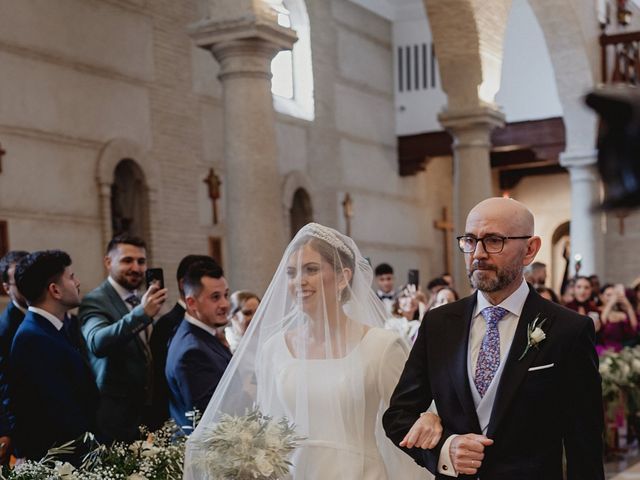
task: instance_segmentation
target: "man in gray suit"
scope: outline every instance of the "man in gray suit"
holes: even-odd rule
[[[140,297],[137,292],[144,282],[146,269],[146,246],[142,240],[131,236],[122,235],[113,238],[109,243],[104,261],[109,276],[102,284],[85,296],[80,306],[79,313],[84,338],[86,342],[90,361],[100,393],[100,405],[97,417],[98,430],[106,439],[131,441],[139,437],[138,426],[145,421],[143,417],[150,404],[152,391],[152,360],[148,342],[149,330],[154,316],[158,314],[167,296],[167,291],[154,284]]]

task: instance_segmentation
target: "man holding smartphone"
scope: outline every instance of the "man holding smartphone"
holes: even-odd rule
[[[99,432],[108,440],[133,441],[139,436],[138,426],[146,422],[145,414],[151,402],[153,372],[148,329],[167,298],[167,290],[157,282],[152,283],[141,296],[140,291],[145,279],[146,266],[146,245],[141,239],[126,235],[121,235],[113,238],[108,244],[104,263],[109,275],[103,283],[83,298],[79,311],[79,316],[91,366],[100,392],[100,404],[97,420]]]

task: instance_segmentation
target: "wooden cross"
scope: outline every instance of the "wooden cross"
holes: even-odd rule
[[[343,212],[346,224],[346,235],[351,237],[351,219],[354,213],[353,210],[353,201],[349,193],[346,193],[345,196],[343,203],[342,201]]]
[[[619,233],[619,235],[624,236],[625,232],[625,219],[629,214],[630,213],[626,210],[619,210],[614,213],[614,214],[618,219],[619,223],[618,227]]]
[[[451,246],[452,244],[452,233],[454,229],[454,225],[449,221],[448,214],[448,208],[443,206],[442,213],[442,220],[434,220],[434,226],[435,228],[443,231],[445,240],[444,247],[445,268],[447,272],[452,272]]]
[[[215,172],[213,168],[211,168],[208,175],[206,179],[203,180],[208,187],[208,191],[209,197],[212,201],[213,217],[213,223],[216,224],[218,223],[217,201],[221,198],[221,192],[220,187],[222,183],[219,177]]]
[[[0,174],[2,171],[2,160],[3,156],[7,153],[6,150],[4,150],[1,143],[0,144]]]

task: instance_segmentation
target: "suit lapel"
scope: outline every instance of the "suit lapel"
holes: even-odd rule
[[[103,284],[105,292],[111,304],[116,309],[115,321],[130,313],[129,309],[117,292],[109,282],[107,279]],[[148,361],[151,362],[151,352],[148,345],[142,340],[138,334],[135,334],[134,339],[137,344],[147,358]]]
[[[115,309],[117,313],[115,317],[117,319],[121,318],[129,313],[129,310],[127,306],[116,291],[109,282],[107,279],[103,284],[104,290],[111,304]]]
[[[531,348],[521,361],[519,359],[529,342],[527,331],[529,326],[539,314],[541,319],[546,319],[543,329],[547,334],[553,323],[553,317],[545,314],[545,308],[544,304],[538,295],[530,289],[530,291],[522,311],[500,381],[486,435],[490,438],[494,435],[510,404],[519,387],[526,376],[531,365],[539,352],[539,348]]]
[[[480,433],[481,430],[470,388],[467,369],[468,347],[470,325],[474,307],[476,302],[476,296],[472,295],[464,299],[457,319],[452,315],[447,320],[447,324],[448,340],[445,344],[445,348],[452,348],[451,356],[452,360],[449,364],[449,371],[451,379],[463,408],[467,418],[470,420],[470,424],[473,432]]]

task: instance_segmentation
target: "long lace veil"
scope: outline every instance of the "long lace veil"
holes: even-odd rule
[[[409,349],[394,334],[381,330],[386,315],[384,307],[371,288],[373,273],[368,262],[351,239],[330,228],[312,223],[302,228],[288,246],[258,309],[197,427],[188,440],[184,478],[191,480],[214,479],[206,467],[203,439],[224,415],[242,415],[255,405],[263,414],[279,419],[283,417],[295,424],[296,434],[305,438],[290,459],[294,465],[289,476],[297,480],[322,479],[363,479],[368,468],[381,474],[375,479],[400,478],[395,470],[402,467],[402,478],[426,478],[427,471],[418,468],[383,435],[381,427],[381,415],[404,364]]]

